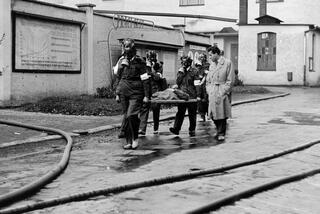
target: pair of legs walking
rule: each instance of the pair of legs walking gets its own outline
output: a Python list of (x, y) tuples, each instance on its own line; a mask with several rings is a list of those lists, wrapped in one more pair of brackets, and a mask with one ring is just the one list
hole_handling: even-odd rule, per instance
[(217, 132), (216, 135), (217, 139), (222, 141), (223, 140), (225, 139), (226, 130), (227, 122), (227, 118), (223, 119), (221, 119), (215, 120), (213, 118), (213, 121), (216, 127)]
[(120, 135), (122, 131), (122, 133), (126, 139), (126, 145), (124, 145), (125, 150), (126, 149), (134, 149), (138, 147), (138, 134), (140, 122), (140, 120), (138, 116), (142, 103), (142, 98), (138, 97), (135, 97), (123, 96), (123, 94), (120, 98), (121, 103), (123, 112), (123, 120)]
[(198, 104), (198, 111), (203, 121), (206, 121), (206, 115), (208, 111), (208, 103), (207, 101), (203, 99), (204, 100), (201, 100)]
[(195, 136), (196, 121), (197, 113), (197, 103), (187, 103), (185, 104), (178, 104), (178, 111), (176, 115), (174, 125), (173, 127), (169, 129), (172, 133), (178, 135), (182, 126), (184, 119), (186, 111), (186, 109), (188, 109), (189, 123), (190, 123), (189, 128), (189, 135), (191, 136)]
[(153, 104), (148, 103), (144, 103), (140, 112), (140, 119), (141, 121), (139, 130), (139, 134), (145, 135), (146, 133), (146, 131), (148, 119), (150, 108), (152, 109), (153, 114), (154, 130), (154, 134), (158, 134), (159, 123), (160, 113), (160, 104), (151, 103)]

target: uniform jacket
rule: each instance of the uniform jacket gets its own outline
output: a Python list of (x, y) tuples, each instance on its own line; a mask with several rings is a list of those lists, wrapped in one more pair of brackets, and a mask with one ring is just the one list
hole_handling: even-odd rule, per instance
[(161, 87), (161, 82), (163, 77), (162, 75), (163, 71), (161, 65), (157, 62), (154, 63), (154, 64), (149, 67), (148, 65), (148, 71), (150, 78), (150, 85), (151, 87), (150, 92), (150, 96), (154, 93), (160, 91)]
[(122, 56), (118, 62), (117, 78), (116, 83), (117, 84), (116, 91), (117, 95), (129, 96), (133, 98), (137, 98), (150, 97), (150, 82), (148, 76), (146, 67), (146, 63), (143, 59), (136, 55), (129, 60), (129, 66), (121, 65), (122, 60), (126, 60)]
[(197, 86), (196, 87), (201, 99), (207, 100), (206, 87), (205, 79), (208, 71), (209, 69), (210, 64), (209, 63), (205, 63), (207, 64), (202, 65), (196, 69), (197, 71), (197, 75), (200, 80), (201, 80), (201, 84)]
[(231, 117), (231, 91), (234, 81), (235, 74), (233, 70), (231, 61), (221, 56), (218, 61), (217, 64), (213, 62), (210, 64), (209, 71), (206, 78), (206, 90), (208, 95), (209, 103), (208, 113), (210, 117), (215, 120), (228, 118)]
[(184, 72), (178, 71), (176, 82), (176, 83), (178, 86), (178, 88), (189, 95), (191, 99), (195, 99), (198, 96), (200, 96), (199, 92), (197, 92), (194, 82), (195, 80), (199, 80), (199, 78), (195, 69), (191, 67), (188, 67)]

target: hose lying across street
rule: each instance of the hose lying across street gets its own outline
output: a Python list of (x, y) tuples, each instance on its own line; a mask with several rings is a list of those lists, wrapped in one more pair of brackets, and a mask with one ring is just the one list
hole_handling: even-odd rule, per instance
[[(0, 214), (6, 214), (21, 213), (50, 207), (71, 202), (85, 200), (89, 198), (99, 196), (118, 193), (140, 188), (160, 185), (192, 179), (200, 176), (217, 173), (221, 173), (230, 170), (242, 167), (256, 164), (280, 157), (291, 153), (306, 149), (320, 143), (320, 141), (315, 141), (300, 146), (267, 156), (263, 157), (218, 168), (216, 168), (194, 172), (169, 176), (130, 184), (101, 189), (67, 196), (40, 202), (6, 210), (0, 210)], [(250, 196), (259, 192), (274, 188), (283, 184), (305, 178), (305, 177), (313, 175), (320, 172), (320, 168), (312, 171), (280, 179), (264, 185), (250, 189), (222, 199), (216, 202), (193, 211), (190, 213), (201, 213), (205, 210), (217, 209), (221, 207), (234, 202), (242, 198)]]
[(67, 140), (67, 144), (65, 148), (63, 156), (59, 163), (54, 168), (39, 179), (17, 190), (0, 196), (0, 208), (14, 202), (20, 199), (22, 199), (31, 194), (36, 192), (49, 183), (53, 180), (63, 172), (67, 165), (69, 160), (72, 147), (72, 139), (70, 135), (62, 130), (40, 126), (30, 125), (12, 121), (0, 120), (0, 124), (2, 124), (26, 128), (39, 131), (43, 131), (56, 133), (63, 136)]

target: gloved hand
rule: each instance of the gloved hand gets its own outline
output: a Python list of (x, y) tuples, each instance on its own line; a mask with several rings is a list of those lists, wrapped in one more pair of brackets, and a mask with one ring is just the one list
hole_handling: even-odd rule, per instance
[(122, 59), (121, 64), (123, 66), (129, 66), (129, 60), (127, 58), (123, 58), (125, 59)]
[(147, 59), (146, 62), (146, 66), (151, 67), (152, 67), (152, 62), (151, 61)]
[(120, 99), (119, 95), (116, 95), (116, 98), (115, 98), (118, 104), (119, 102), (120, 104)]
[(143, 100), (144, 103), (148, 103), (149, 102), (149, 98), (148, 97), (144, 97)]
[(178, 72), (184, 73), (185, 71), (186, 70), (182, 67), (180, 68), (179, 68)]

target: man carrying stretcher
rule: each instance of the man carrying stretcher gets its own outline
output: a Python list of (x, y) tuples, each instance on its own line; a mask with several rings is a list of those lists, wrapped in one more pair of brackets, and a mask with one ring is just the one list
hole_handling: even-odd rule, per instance
[[(199, 92), (197, 92), (196, 87), (201, 83), (199, 78), (195, 69), (191, 67), (192, 63), (192, 59), (187, 56), (181, 56), (181, 67), (178, 72), (176, 82), (178, 88), (189, 95), (190, 99), (196, 99), (199, 101), (201, 100)], [(178, 135), (182, 126), (186, 110), (188, 108), (189, 124), (189, 134), (191, 137), (196, 135), (195, 134), (197, 114), (197, 102), (188, 102), (184, 103), (178, 103), (178, 111), (175, 118), (174, 126), (169, 129), (173, 134)]]

